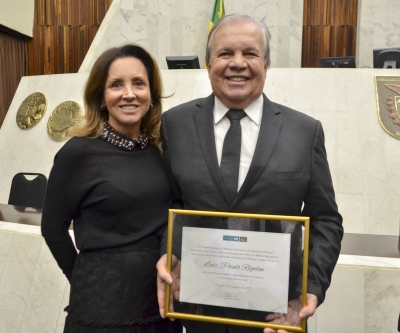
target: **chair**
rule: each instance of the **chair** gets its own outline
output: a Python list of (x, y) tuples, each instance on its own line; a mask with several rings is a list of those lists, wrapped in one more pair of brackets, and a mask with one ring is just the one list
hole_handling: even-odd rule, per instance
[[(9, 199), (8, 204), (12, 205), (21, 206), (31, 207), (36, 208), (42, 208), (43, 206), (47, 183), (47, 178), (45, 175), (38, 173), (18, 173), (13, 177), (12, 181)], [(31, 180), (28, 179), (24, 176), (37, 176)]]

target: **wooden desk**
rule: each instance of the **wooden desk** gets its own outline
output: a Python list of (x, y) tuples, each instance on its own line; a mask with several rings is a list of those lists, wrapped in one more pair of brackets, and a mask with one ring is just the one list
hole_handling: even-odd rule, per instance
[(0, 204), (0, 221), (15, 223), (23, 224), (41, 226), (42, 209), (38, 209), (29, 207), (19, 206), (4, 204)]

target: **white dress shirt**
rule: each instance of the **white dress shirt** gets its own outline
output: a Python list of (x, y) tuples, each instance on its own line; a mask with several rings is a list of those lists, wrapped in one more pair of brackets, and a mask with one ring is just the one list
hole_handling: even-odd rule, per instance
[[(240, 122), (242, 131), (241, 148), (238, 185), (238, 192), (242, 185), (247, 174), (253, 157), (259, 133), (263, 110), (263, 97), (262, 95), (245, 109), (246, 115)], [(215, 96), (213, 113), (214, 119), (214, 129), (217, 157), (220, 166), (224, 139), (230, 126), (230, 120), (226, 117), (226, 113), (229, 109)]]

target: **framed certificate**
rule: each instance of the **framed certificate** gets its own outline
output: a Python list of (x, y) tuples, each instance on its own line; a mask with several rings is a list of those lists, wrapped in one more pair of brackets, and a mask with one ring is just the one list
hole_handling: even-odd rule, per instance
[[(292, 332), (305, 332), (306, 319), (296, 318), (291, 325), (283, 319), (281, 324), (267, 322), (273, 317), (285, 318), (286, 314), (291, 313), (294, 303), (301, 307), (306, 305), (310, 217), (268, 215), (182, 210), (171, 210), (169, 212), (167, 255), (167, 269), (180, 284), (166, 285), (165, 313), (166, 317), (248, 327), (282, 329)], [(171, 297), (174, 297), (174, 312), (169, 307)]]

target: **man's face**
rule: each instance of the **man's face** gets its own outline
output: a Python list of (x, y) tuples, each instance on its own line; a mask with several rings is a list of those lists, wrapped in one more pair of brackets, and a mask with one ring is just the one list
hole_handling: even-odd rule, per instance
[(236, 20), (238, 21), (228, 22), (221, 26), (215, 33), (210, 46), (210, 62), (207, 67), (213, 91), (225, 106), (231, 109), (244, 109), (259, 97), (262, 93), (266, 76), (267, 65), (264, 62), (264, 38), (259, 28), (253, 23), (242, 20)]

